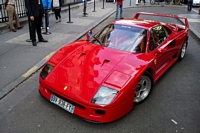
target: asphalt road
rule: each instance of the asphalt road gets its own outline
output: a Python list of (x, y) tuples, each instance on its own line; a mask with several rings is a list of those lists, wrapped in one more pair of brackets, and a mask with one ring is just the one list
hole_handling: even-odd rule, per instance
[[(1, 111), (0, 116), (0, 132), (3, 133), (66, 133), (177, 133), (200, 133), (200, 90), (199, 92), (200, 84), (200, 80), (199, 78), (200, 70), (199, 66), (200, 62), (200, 45), (189, 35), (189, 44), (185, 58), (181, 62), (177, 62), (156, 84), (149, 98), (144, 102), (134, 107), (134, 109), (125, 116), (115, 122), (104, 124), (91, 123), (83, 120), (75, 116), (52, 104), (40, 96), (38, 92), (38, 76), (39, 72), (36, 73), (16, 88), (8, 95), (4, 98), (0, 100), (0, 107)], [(152, 11), (151, 8), (139, 8), (135, 9), (128, 9), (124, 10), (124, 17), (132, 17), (136, 11)], [(164, 8), (158, 7), (157, 10), (161, 13), (167, 13), (180, 12), (179, 9), (173, 8)], [(94, 29), (94, 32), (109, 22), (115, 20), (113, 15)], [(172, 22), (180, 23), (176, 20), (169, 20)], [(169, 21), (167, 20), (162, 19), (162, 21)]]

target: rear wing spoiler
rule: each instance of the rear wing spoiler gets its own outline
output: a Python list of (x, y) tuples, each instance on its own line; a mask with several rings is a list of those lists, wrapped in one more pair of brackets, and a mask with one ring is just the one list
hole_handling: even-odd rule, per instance
[(182, 16), (175, 15), (165, 14), (154, 13), (142, 12), (137, 12), (133, 18), (138, 19), (139, 17), (139, 15), (146, 15), (155, 16), (166, 17), (180, 19), (184, 20), (185, 23), (183, 24), (188, 28), (189, 28), (189, 24), (187, 18)]

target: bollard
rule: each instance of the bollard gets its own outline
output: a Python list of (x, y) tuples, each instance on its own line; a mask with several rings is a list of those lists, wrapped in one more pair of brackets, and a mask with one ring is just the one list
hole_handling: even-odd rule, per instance
[(70, 4), (68, 4), (69, 16), (69, 21), (66, 23), (74, 23), (72, 22), (71, 21), (71, 17), (70, 8)]
[(92, 12), (96, 12), (95, 9), (95, 0), (94, 1), (94, 11)]
[(31, 37), (30, 33), (30, 29), (31, 31), (30, 26), (30, 17), (28, 16), (28, 12), (27, 14), (28, 18), (29, 30), (29, 35), (30, 39), (27, 39), (26, 42), (32, 42), (31, 38), (30, 35)]
[(103, 1), (103, 5), (102, 9), (104, 9), (104, 0)]

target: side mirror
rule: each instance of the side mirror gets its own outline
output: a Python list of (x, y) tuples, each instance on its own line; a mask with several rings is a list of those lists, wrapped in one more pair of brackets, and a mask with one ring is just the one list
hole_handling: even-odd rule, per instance
[(92, 30), (89, 30), (86, 34), (86, 41), (89, 41), (91, 36), (92, 36)]

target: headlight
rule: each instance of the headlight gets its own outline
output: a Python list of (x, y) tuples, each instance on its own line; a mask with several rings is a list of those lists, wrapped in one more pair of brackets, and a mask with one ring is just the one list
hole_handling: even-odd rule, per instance
[(40, 74), (41, 78), (44, 79), (46, 78), (48, 74), (52, 71), (54, 67), (52, 65), (48, 64), (46, 64), (44, 68), (42, 70)]
[(116, 96), (118, 92), (117, 90), (111, 89), (105, 86), (101, 86), (100, 88), (93, 98), (91, 102), (97, 104), (102, 105), (106, 105), (111, 103), (112, 101)]

